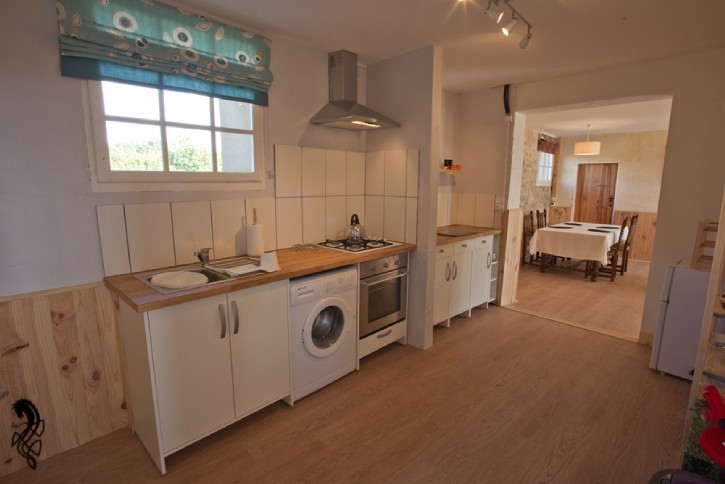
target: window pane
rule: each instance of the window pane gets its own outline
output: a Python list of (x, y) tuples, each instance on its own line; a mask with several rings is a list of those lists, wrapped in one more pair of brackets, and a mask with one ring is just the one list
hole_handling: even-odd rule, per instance
[(103, 81), (102, 85), (104, 108), (106, 115), (129, 117), (151, 120), (160, 120), (159, 113), (158, 90), (156, 89)]
[(211, 135), (210, 131), (178, 128), (167, 128), (167, 140), (169, 163), (169, 171), (194, 172), (212, 172), (211, 139)]
[(224, 100), (215, 98), (215, 125), (220, 127), (229, 128), (233, 128), (249, 130), (253, 130), (253, 108), (252, 104), (235, 101)]
[(220, 172), (243, 173), (254, 173), (254, 152), (253, 135), (249, 134), (238, 134), (217, 132), (216, 142), (217, 146), (217, 170)]
[(108, 121), (106, 125), (106, 129), (110, 160), (111, 171), (163, 171), (163, 158), (161, 144), (161, 133), (159, 127), (129, 123)]
[(201, 95), (170, 91), (164, 91), (164, 106), (165, 118), (167, 121), (200, 125), (206, 126), (210, 126), (210, 109), (209, 98)]

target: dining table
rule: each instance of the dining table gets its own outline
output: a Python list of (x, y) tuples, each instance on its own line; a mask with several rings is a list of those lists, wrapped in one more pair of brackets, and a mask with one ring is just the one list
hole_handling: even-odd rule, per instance
[(608, 263), (608, 253), (611, 246), (618, 241), (621, 227), (614, 225), (586, 222), (571, 221), (540, 228), (535, 231), (529, 243), (530, 252), (533, 256), (537, 252), (541, 254), (541, 263), (540, 268), (542, 272), (546, 271), (552, 256), (592, 262), (590, 274), (592, 281), (596, 281), (600, 266)]

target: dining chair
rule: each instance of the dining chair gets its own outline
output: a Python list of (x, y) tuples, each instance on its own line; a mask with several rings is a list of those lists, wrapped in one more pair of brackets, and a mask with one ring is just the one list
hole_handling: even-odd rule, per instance
[(537, 208), (536, 212), (537, 228), (541, 228), (546, 227), (548, 226), (547, 221), (547, 216), (546, 209), (543, 209), (543, 211), (539, 211)]
[(620, 274), (623, 275), (627, 270), (628, 266), (628, 262), (631, 245), (634, 240), (635, 233), (637, 225), (639, 214), (634, 214), (630, 220), (628, 237), (625, 243), (622, 254), (622, 263), (620, 269)]
[[(628, 227), (629, 218), (628, 216), (623, 219), (618, 240), (611, 246), (607, 254), (608, 264), (605, 266), (599, 266), (599, 272), (603, 273), (610, 276), (610, 280), (614, 281), (617, 272), (620, 268), (618, 261), (623, 250), (629, 237), (629, 225)], [(585, 277), (589, 276), (593, 270), (593, 266), (592, 261), (587, 261), (585, 271)]]
[(529, 263), (532, 264), (534, 263), (534, 255), (529, 254), (529, 242), (533, 236), (534, 230), (534, 220), (533, 211), (529, 211), (528, 213), (524, 213), (523, 222), (522, 252), (521, 258), (522, 266), (526, 264), (527, 257), (529, 259)]

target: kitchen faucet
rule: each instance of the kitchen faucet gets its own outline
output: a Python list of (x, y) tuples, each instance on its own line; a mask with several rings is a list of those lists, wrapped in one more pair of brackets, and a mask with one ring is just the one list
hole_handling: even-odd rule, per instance
[(209, 263), (209, 251), (214, 249), (210, 248), (202, 248), (195, 252), (194, 251), (194, 255), (205, 265)]

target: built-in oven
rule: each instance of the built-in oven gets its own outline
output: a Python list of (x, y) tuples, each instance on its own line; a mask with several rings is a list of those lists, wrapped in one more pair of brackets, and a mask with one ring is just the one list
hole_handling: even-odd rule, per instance
[(360, 298), (359, 321), (359, 335), (360, 339), (406, 318), (407, 313), (408, 259), (408, 254), (404, 253), (385, 257), (360, 264)]

